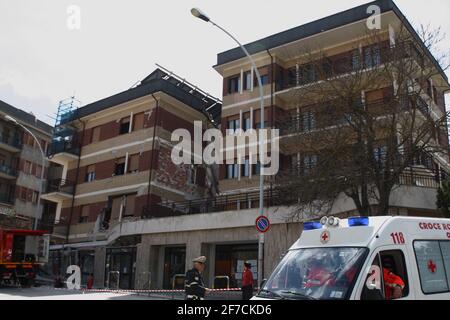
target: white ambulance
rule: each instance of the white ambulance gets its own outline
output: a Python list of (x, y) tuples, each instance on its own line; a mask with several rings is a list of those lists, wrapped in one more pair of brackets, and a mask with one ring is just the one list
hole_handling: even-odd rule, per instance
[(298, 241), (292, 246), (254, 299), (259, 300), (265, 299), (356, 300), (394, 300), (398, 299), (413, 300), (450, 300), (450, 219), (399, 217), (356, 217), (343, 220), (332, 217), (325, 217), (319, 222), (307, 222), (304, 226), (304, 231)]

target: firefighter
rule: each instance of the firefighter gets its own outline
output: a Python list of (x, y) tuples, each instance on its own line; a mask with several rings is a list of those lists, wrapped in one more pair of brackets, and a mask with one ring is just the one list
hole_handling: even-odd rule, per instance
[(185, 288), (186, 300), (204, 300), (205, 294), (209, 293), (211, 290), (205, 287), (203, 279), (202, 274), (205, 268), (206, 258), (204, 255), (193, 260), (193, 268), (186, 273)]
[(405, 287), (405, 284), (401, 277), (393, 273), (393, 269), (394, 263), (391, 257), (386, 256), (382, 258), (383, 269), (383, 273), (385, 288), (385, 299), (388, 300), (400, 299), (403, 295), (403, 291)]

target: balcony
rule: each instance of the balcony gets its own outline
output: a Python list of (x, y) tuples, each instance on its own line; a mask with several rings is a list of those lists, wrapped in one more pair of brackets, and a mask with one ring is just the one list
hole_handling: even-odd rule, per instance
[(78, 159), (79, 151), (80, 153), (80, 148), (70, 141), (54, 141), (50, 146), (48, 154), (49, 160), (53, 162), (64, 166), (70, 161)]
[(11, 167), (6, 165), (0, 165), (0, 178), (8, 180), (15, 180), (17, 177), (17, 171)]
[(0, 202), (1, 204), (5, 204), (11, 206), (13, 206), (15, 202), (14, 196), (13, 198), (12, 196), (2, 193), (0, 193)]
[[(259, 192), (254, 192), (250, 193), (245, 193), (207, 198), (180, 202), (167, 202), (154, 205), (147, 207), (148, 206), (143, 207), (141, 219), (148, 219), (189, 215), (220, 212), (254, 209), (259, 209)], [(281, 205), (278, 194), (275, 190), (266, 190), (264, 197), (264, 206), (267, 207)]]
[(14, 153), (18, 153), (20, 152), (22, 148), (22, 144), (19, 138), (17, 137), (13, 137), (7, 136), (0, 134), (0, 148), (7, 151)]
[(412, 168), (405, 170), (400, 176), (398, 182), (399, 185), (407, 186), (411, 186), (425, 188), (438, 189), (443, 181), (450, 181), (450, 175), (443, 171), (439, 172), (436, 170), (430, 170), (422, 168)]
[(71, 199), (74, 193), (75, 185), (74, 183), (66, 180), (60, 179), (52, 180), (48, 181), (47, 188), (45, 194), (43, 194), (41, 198), (45, 200), (58, 203), (64, 200)]

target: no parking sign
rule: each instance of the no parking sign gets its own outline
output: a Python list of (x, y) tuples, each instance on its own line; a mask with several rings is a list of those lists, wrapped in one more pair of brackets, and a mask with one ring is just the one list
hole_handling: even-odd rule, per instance
[(257, 230), (261, 233), (266, 233), (270, 228), (270, 222), (268, 218), (264, 216), (261, 216), (256, 219), (256, 226)]

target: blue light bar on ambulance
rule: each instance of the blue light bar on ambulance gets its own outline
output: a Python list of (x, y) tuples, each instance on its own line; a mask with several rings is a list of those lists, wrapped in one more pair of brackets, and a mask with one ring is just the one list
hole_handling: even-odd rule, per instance
[(306, 231), (320, 229), (323, 227), (321, 223), (319, 222), (305, 222), (304, 225), (304, 231)]
[(361, 226), (369, 226), (369, 218), (367, 217), (354, 217), (348, 219), (348, 223), (350, 227)]

